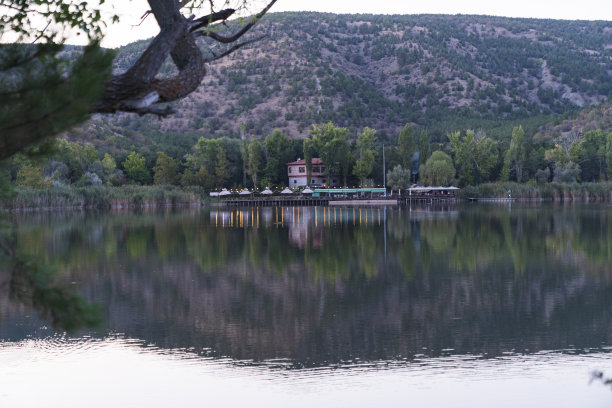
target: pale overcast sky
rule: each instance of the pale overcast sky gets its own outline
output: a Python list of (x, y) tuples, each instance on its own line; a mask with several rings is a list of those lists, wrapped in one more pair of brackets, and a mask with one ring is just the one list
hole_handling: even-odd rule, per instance
[[(290, 11), (313, 11), (337, 13), (405, 14), (469, 14), (560, 19), (604, 20), (612, 21), (612, 0), (512, 0), (506, 1), (484, 0), (464, 0), (460, 1), (444, 0), (428, 0), (424, 1), (396, 0), (279, 0), (272, 8), (271, 12)], [(139, 39), (148, 38), (156, 34), (157, 28), (153, 18), (149, 17), (141, 26), (134, 26), (140, 22), (140, 17), (148, 8), (145, 0), (115, 1), (115, 12), (121, 16), (121, 23), (110, 26), (103, 44), (108, 47), (116, 47)]]

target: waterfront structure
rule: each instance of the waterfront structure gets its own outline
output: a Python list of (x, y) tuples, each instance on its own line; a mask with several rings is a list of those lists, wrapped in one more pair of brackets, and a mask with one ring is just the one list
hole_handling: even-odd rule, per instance
[[(325, 172), (325, 163), (319, 158), (312, 158), (311, 177), (311, 186), (337, 186), (341, 185), (342, 176), (339, 174), (331, 174), (328, 178)], [(292, 188), (306, 186), (308, 183), (306, 160), (297, 158), (299, 159), (295, 162), (287, 163), (288, 170), (289, 187)]]

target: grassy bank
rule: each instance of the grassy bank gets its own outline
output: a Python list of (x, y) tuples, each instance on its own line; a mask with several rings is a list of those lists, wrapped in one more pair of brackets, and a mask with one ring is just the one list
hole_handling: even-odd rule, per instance
[(0, 208), (15, 210), (22, 210), (68, 208), (95, 208), (100, 209), (132, 207), (136, 208), (190, 205), (202, 205), (205, 201), (203, 192), (196, 190), (188, 190), (173, 186), (134, 186), (112, 187), (54, 187), (40, 190), (20, 187), (16, 189), (16, 195), (12, 202), (0, 203)]
[(475, 186), (470, 186), (464, 187), (461, 191), (461, 198), (499, 198), (508, 197), (508, 192), (510, 189), (512, 198), (526, 199), (562, 201), (612, 201), (612, 182), (596, 183), (557, 183), (535, 184), (530, 183), (522, 184), (507, 182), (509, 183), (488, 183)]

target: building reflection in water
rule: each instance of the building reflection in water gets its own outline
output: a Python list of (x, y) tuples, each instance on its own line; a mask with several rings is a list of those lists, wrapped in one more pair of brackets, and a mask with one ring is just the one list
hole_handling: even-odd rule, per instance
[[(305, 248), (310, 239), (313, 249), (319, 249), (323, 246), (324, 237), (323, 230), (328, 228), (358, 227), (362, 226), (373, 227), (383, 227), (386, 219), (386, 213), (385, 208), (377, 207), (252, 207), (223, 210), (215, 210), (210, 212), (211, 224), (218, 228), (287, 228), (289, 242), (294, 246), (300, 249)], [(415, 211), (415, 217), (422, 217)]]

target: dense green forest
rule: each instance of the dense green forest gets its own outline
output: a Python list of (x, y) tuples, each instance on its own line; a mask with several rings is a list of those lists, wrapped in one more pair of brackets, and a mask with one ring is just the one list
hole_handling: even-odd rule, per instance
[(576, 135), (572, 133), (560, 136), (556, 143), (539, 133), (528, 134), (522, 126), (514, 126), (505, 139), (495, 139), (482, 130), (459, 130), (448, 134), (444, 143), (433, 142), (426, 130), (416, 130), (408, 123), (398, 134), (393, 143), (382, 144), (375, 129), (365, 127), (355, 138), (351, 138), (349, 129), (329, 123), (313, 125), (306, 139), (290, 139), (278, 129), (262, 139), (253, 137), (235, 138), (199, 138), (181, 160), (161, 151), (148, 158), (140, 152), (114, 154), (99, 151), (90, 143), (59, 139), (51, 156), (41, 163), (21, 155), (14, 157), (11, 164), (11, 176), (17, 185), (34, 188), (77, 186), (165, 185), (196, 186), (205, 190), (215, 190), (224, 187), (282, 187), (288, 184), (286, 164), (298, 157), (305, 157), (309, 168), (312, 157), (320, 157), (325, 161), (328, 174), (341, 174), (345, 186), (383, 184), (382, 153), (385, 148), (387, 185), (393, 189), (403, 189), (416, 182), (428, 185), (476, 185), (489, 182), (567, 183), (608, 181), (612, 175), (612, 132), (595, 129)]
[[(269, 15), (254, 29), (268, 37), (211, 66), (201, 87), (177, 105), (178, 113), (164, 120), (131, 114), (97, 115), (85, 124), (61, 136), (51, 157), (42, 163), (18, 155), (11, 161), (10, 176), (15, 184), (31, 188), (142, 185), (174, 185), (212, 190), (224, 187), (281, 187), (287, 185), (286, 163), (300, 157), (323, 157), (330, 165), (328, 169), (342, 174), (344, 185), (383, 184), (382, 151), (385, 145), (388, 186), (398, 190), (414, 182), (467, 186), (500, 181), (541, 184), (608, 181), (612, 174), (612, 26), (606, 22), (566, 21), (470, 16), (419, 15), (415, 16), (342, 15), (311, 13), (281, 13)], [(145, 40), (120, 48), (114, 67), (119, 72), (126, 69), (146, 46)], [(161, 72), (172, 74), (170, 62)], [(214, 44), (201, 43), (214, 52)], [(419, 151), (416, 165), (411, 159)]]

